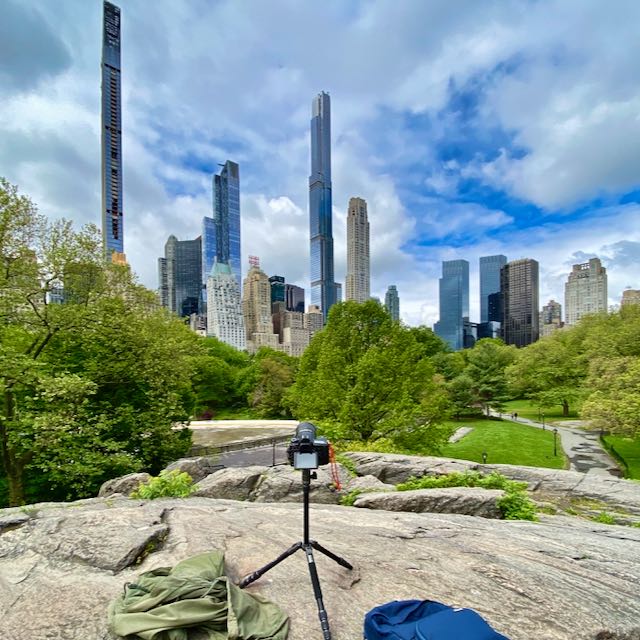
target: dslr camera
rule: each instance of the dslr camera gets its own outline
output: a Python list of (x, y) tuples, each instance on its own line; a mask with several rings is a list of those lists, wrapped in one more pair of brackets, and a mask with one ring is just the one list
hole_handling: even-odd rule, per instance
[(325, 437), (316, 435), (316, 426), (308, 422), (300, 422), (297, 427), (295, 434), (290, 443), (287, 449), (288, 460), (290, 465), (299, 470), (308, 469), (317, 469), (320, 465), (325, 465), (329, 463), (329, 443)]

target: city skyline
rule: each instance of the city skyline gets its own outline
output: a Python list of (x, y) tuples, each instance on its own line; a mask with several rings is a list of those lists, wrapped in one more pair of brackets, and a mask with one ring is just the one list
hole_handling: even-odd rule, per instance
[[(173, 4), (122, 3), (122, 137), (127, 259), (147, 287), (156, 288), (156, 259), (169, 235), (193, 239), (210, 210), (209, 180), (220, 159), (231, 157), (243, 166), (243, 263), (249, 253), (261, 255), (266, 270), (308, 288), (308, 100), (324, 88), (333, 100), (333, 197), (335, 281), (344, 284), (346, 265), (346, 205), (354, 192), (368, 200), (371, 226), (371, 294), (381, 298), (392, 281), (402, 293), (402, 320), (431, 326), (438, 316), (437, 280), (442, 260), (465, 259), (470, 262), (470, 318), (479, 320), (478, 257), (503, 253), (511, 259), (530, 257), (540, 262), (540, 300), (563, 300), (564, 283), (572, 265), (599, 256), (609, 275), (609, 304), (619, 303), (624, 287), (639, 287), (640, 232), (637, 227), (640, 163), (637, 146), (639, 90), (633, 79), (633, 51), (640, 46), (630, 30), (640, 17), (638, 6), (618, 5), (604, 17), (601, 4), (548, 2), (446, 10), (438, 21), (429, 6), (414, 5), (401, 16), (382, 3), (300, 8), (284, 21), (285, 5), (278, 2), (250, 17), (241, 10), (231, 13), (226, 2), (196, 11), (187, 7), (177, 21)], [(102, 3), (34, 2), (7, 2), (3, 15), (8, 37), (36, 42), (28, 51), (12, 45), (0, 76), (0, 172), (31, 196), (44, 215), (100, 224), (100, 80)], [(239, 49), (222, 46), (224, 33), (235, 33)], [(257, 18), (265, 27), (259, 34), (247, 28)], [(307, 42), (313, 36), (321, 46), (311, 54)], [(392, 43), (380, 35), (392, 32)]]

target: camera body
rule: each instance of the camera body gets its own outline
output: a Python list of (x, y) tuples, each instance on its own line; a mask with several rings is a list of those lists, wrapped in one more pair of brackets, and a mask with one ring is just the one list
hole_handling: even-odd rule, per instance
[(296, 432), (287, 449), (288, 461), (295, 469), (315, 469), (321, 466), (329, 463), (329, 441), (324, 437), (316, 435), (316, 427), (312, 423), (306, 422), (300, 422), (296, 428)]

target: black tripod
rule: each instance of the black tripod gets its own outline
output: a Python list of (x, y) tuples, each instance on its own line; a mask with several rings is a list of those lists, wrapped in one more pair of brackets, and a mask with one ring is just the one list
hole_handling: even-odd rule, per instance
[[(353, 566), (343, 558), (333, 553), (315, 541), (309, 539), (309, 498), (311, 473), (309, 469), (302, 469), (303, 491), (303, 508), (304, 538), (302, 542), (298, 542), (293, 545), (274, 560), (242, 579), (238, 586), (243, 588), (255, 581), (272, 568), (301, 549), (305, 551), (315, 598), (317, 605), (319, 618), (323, 633), (324, 640), (331, 640), (331, 634), (328, 621), (327, 613), (324, 606), (320, 584), (312, 549), (315, 549), (347, 569), (352, 570)], [(317, 477), (314, 471), (313, 478)]]

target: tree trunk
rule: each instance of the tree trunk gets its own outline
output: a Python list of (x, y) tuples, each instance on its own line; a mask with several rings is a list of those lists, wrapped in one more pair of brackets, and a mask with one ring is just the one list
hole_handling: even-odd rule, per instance
[(567, 400), (563, 400), (562, 402), (563, 408), (563, 415), (564, 417), (568, 417), (569, 413), (569, 404)]

